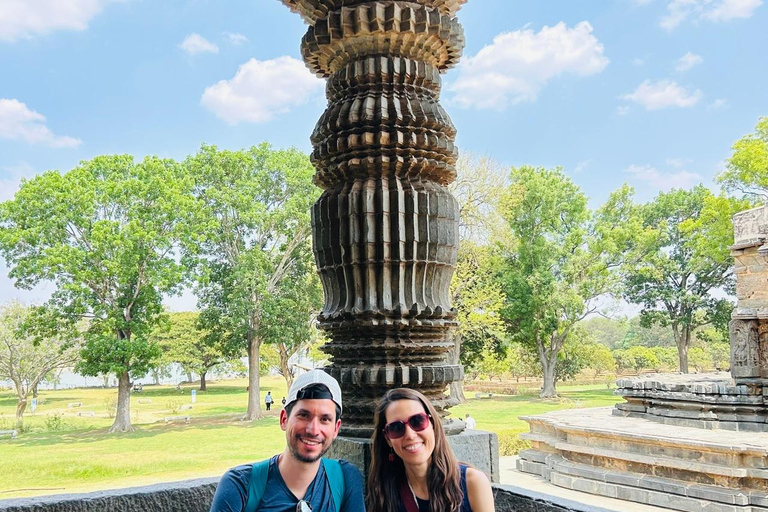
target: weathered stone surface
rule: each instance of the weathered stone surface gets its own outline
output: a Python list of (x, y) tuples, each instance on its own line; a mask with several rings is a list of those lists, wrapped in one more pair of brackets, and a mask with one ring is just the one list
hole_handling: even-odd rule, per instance
[(111, 512), (115, 511), (132, 512), (208, 512), (219, 478), (193, 480), (135, 488), (113, 490), (83, 494), (57, 495), (24, 499), (0, 500), (0, 512)]
[(460, 432), (464, 424), (446, 420), (447, 409), (456, 403), (444, 394), (448, 385), (463, 379), (463, 367), (446, 363), (458, 312), (451, 307), (449, 284), (457, 261), (459, 206), (446, 187), (455, 179), (456, 130), (439, 101), (441, 73), (457, 64), (464, 47), (463, 29), (454, 16), (465, 0), (282, 0), (310, 25), (300, 45), (304, 61), (313, 73), (327, 78), (328, 106), (312, 132), (314, 181), (324, 191), (312, 210), (313, 249), (324, 292), (324, 308), (318, 316), (318, 325), (331, 339), (323, 348), (332, 360), (326, 370), (340, 381), (346, 403), (342, 435), (368, 439), (372, 431), (375, 402), (386, 390), (400, 386), (413, 387), (424, 393), (438, 410), (450, 435)]
[[(492, 481), (498, 483), (500, 475), (499, 468), (498, 438), (495, 433), (476, 430), (466, 430), (460, 434), (448, 436), (449, 443), (457, 457), (461, 461), (469, 462), (477, 468), (486, 473)], [(344, 459), (356, 465), (363, 473), (366, 478), (371, 459), (371, 445), (369, 439), (343, 438), (339, 437), (333, 444), (328, 454), (329, 457)]]

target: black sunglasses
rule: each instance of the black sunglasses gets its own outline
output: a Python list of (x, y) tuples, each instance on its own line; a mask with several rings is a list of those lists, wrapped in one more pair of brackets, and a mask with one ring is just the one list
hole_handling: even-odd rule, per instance
[(386, 424), (382, 430), (385, 436), (389, 439), (399, 439), (405, 435), (406, 428), (406, 424), (415, 432), (420, 432), (426, 429), (430, 422), (431, 416), (422, 412), (410, 416), (406, 421), (396, 420)]
[(308, 501), (303, 500), (299, 500), (297, 504), (296, 512), (312, 512), (312, 509)]

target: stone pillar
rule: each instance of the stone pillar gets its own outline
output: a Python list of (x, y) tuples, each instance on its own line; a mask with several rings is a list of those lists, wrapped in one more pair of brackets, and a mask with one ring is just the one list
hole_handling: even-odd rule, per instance
[[(326, 302), (318, 321), (331, 340), (323, 349), (332, 357), (327, 371), (339, 380), (344, 393), (345, 408), (342, 434), (349, 437), (371, 437), (374, 401), (390, 388), (402, 386), (415, 388), (427, 395), (443, 417), (453, 402), (444, 394), (448, 384), (463, 379), (463, 367), (446, 363), (446, 354), (452, 345), (451, 332), (456, 326), (456, 312), (450, 305), (449, 286), (457, 258), (458, 230), (458, 204), (445, 187), (454, 180), (457, 151), (453, 143), (456, 130), (438, 101), (441, 83), (440, 74), (458, 63), (464, 44), (463, 31), (454, 15), (466, 0), (280, 0), (310, 25), (300, 45), (303, 59), (312, 72), (327, 79), (327, 106), (311, 137), (314, 149), (311, 158), (317, 171), (313, 180), (324, 191), (312, 211), (313, 247)], [(449, 433), (462, 431), (463, 421), (444, 422)]]
[(734, 232), (734, 244), (731, 248), (731, 254), (734, 259), (734, 272), (736, 279), (736, 292), (737, 304), (730, 323), (731, 369), (732, 377), (739, 383), (752, 383), (761, 382), (768, 378), (768, 257), (766, 257), (768, 246), (768, 207), (764, 206), (737, 213), (733, 218)]

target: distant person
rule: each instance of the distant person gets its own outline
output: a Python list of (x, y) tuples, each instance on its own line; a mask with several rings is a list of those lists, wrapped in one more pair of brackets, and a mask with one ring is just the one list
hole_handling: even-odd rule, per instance
[(286, 447), (282, 453), (260, 462), (238, 466), (227, 471), (220, 480), (211, 507), (210, 512), (239, 512), (249, 510), (260, 512), (337, 512), (361, 512), (365, 510), (362, 488), (362, 477), (359, 470), (348, 462), (322, 458), (338, 434), (341, 425), (342, 399), (338, 381), (321, 370), (313, 370), (298, 377), (289, 390), (286, 407), (280, 412), (280, 427), (286, 434)]
[(269, 391), (266, 396), (265, 399), (266, 410), (269, 411), (271, 410), (271, 406), (273, 402), (273, 399), (271, 395), (271, 391)]
[(284, 396), (281, 401), (282, 407), (284, 410), (286, 403), (286, 399)]
[(377, 405), (375, 414), (371, 461), (367, 484), (367, 512), (414, 512), (418, 511), (453, 512), (494, 512), (494, 498), (489, 480), (483, 472), (459, 462), (452, 451), (441, 423), (440, 416), (427, 398), (416, 390), (405, 388), (389, 390)]
[(465, 420), (466, 428), (469, 429), (475, 429), (476, 427), (476, 421), (468, 412), (465, 416)]

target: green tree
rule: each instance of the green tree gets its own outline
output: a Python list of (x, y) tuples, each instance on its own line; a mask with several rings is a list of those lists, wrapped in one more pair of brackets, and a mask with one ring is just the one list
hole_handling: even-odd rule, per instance
[[(504, 359), (508, 342), (499, 312), (503, 302), (503, 293), (495, 278), (496, 250), (489, 240), (501, 241), (506, 239), (506, 229), (498, 210), (498, 203), (503, 191), (504, 173), (498, 163), (487, 157), (471, 155), (462, 155), (457, 163), (457, 179), (448, 187), (459, 203), (460, 223), (459, 227), (461, 241), (456, 268), (450, 286), (452, 302), (458, 313), (459, 328), (454, 333), (454, 345), (447, 358), (453, 364), (463, 364), (467, 371), (474, 373), (476, 365), (486, 356), (485, 351), (490, 351), (490, 356), (499, 361)], [(450, 385), (450, 396), (460, 401), (465, 401), (460, 381)]]
[(690, 190), (675, 190), (659, 194), (655, 200), (643, 206), (640, 213), (648, 244), (643, 248), (645, 255), (638, 263), (626, 266), (625, 290), (624, 295), (627, 301), (641, 306), (641, 325), (648, 327), (655, 324), (671, 328), (678, 352), (680, 372), (688, 373), (688, 354), (692, 333), (699, 327), (715, 322), (723, 323), (730, 314), (733, 306), (727, 299), (713, 297), (711, 292), (719, 289), (732, 292), (734, 285), (729, 248), (732, 241), (732, 214), (744, 208), (744, 202), (714, 196), (706, 187), (698, 186)]
[(150, 340), (156, 343), (163, 351), (163, 361), (166, 365), (172, 363), (178, 363), (186, 373), (194, 373), (200, 375), (200, 391), (207, 391), (206, 376), (212, 368), (238, 356), (237, 347), (223, 345), (220, 340), (199, 327), (199, 312), (175, 312), (169, 314), (167, 321), (157, 326), (152, 332)]
[(611, 349), (618, 345), (625, 336), (628, 329), (628, 320), (625, 318), (608, 318), (601, 316), (594, 316), (582, 322), (584, 330), (598, 343)]
[(638, 346), (634, 346), (625, 350), (616, 350), (613, 352), (617, 366), (621, 369), (631, 369), (638, 373), (642, 370), (647, 369), (657, 369), (660, 363), (653, 349), (646, 347)]
[(60, 336), (45, 339), (35, 344), (35, 338), (28, 333), (27, 324), (30, 313), (29, 308), (17, 302), (11, 302), (0, 306), (0, 380), (11, 380), (17, 395), (16, 419), (17, 425), (22, 422), (30, 394), (35, 394), (39, 383), (53, 374), (57, 370), (73, 366), (78, 358), (79, 344), (77, 339), (71, 339)]
[(740, 192), (746, 197), (759, 202), (768, 202), (768, 117), (761, 117), (758, 121), (754, 133), (747, 135), (736, 141), (732, 147), (732, 154), (726, 163), (726, 169), (717, 176), (717, 180), (730, 190)]
[(241, 151), (221, 151), (214, 146), (203, 145), (197, 154), (187, 159), (185, 165), (196, 178), (196, 196), (203, 202), (207, 221), (200, 227), (205, 236), (193, 255), (199, 263), (200, 276), (198, 294), (202, 326), (216, 335), (226, 338), (247, 352), (249, 363), (249, 391), (246, 419), (253, 420), (262, 417), (259, 381), (260, 348), (263, 343), (285, 341), (308, 329), (308, 317), (321, 306), (314, 302), (321, 294), (303, 286), (313, 282), (305, 276), (314, 272), (310, 243), (310, 208), (320, 192), (311, 183), (313, 169), (307, 156), (295, 150), (274, 150), (267, 143)]
[(149, 157), (137, 164), (130, 155), (98, 156), (84, 162), (65, 174), (49, 171), (23, 183), (15, 198), (0, 205), (0, 250), (11, 268), (10, 275), (19, 287), (29, 288), (44, 280), (54, 281), (56, 289), (35, 322), (39, 326), (49, 326), (51, 332), (88, 318), (81, 358), (76, 368), (82, 374), (92, 376), (108, 373), (117, 375), (119, 384), (117, 413), (110, 431), (130, 431), (130, 375), (144, 375), (160, 354), (159, 348), (148, 340), (149, 333), (163, 315), (162, 296), (179, 291), (186, 271), (174, 254), (182, 242), (190, 236), (197, 207), (191, 193), (192, 183), (182, 166), (172, 160)]
[(575, 325), (598, 308), (598, 298), (616, 289), (618, 283), (616, 271), (624, 252), (636, 230), (630, 214), (632, 210), (631, 190), (625, 187), (615, 192), (604, 206), (594, 213), (588, 209), (586, 196), (559, 170), (522, 167), (512, 169), (510, 188), (501, 210), (517, 242), (507, 251), (499, 280), (507, 299), (501, 313), (508, 330), (515, 341), (528, 344), (537, 351), (543, 372), (542, 398), (556, 396), (556, 368), (559, 354)]

